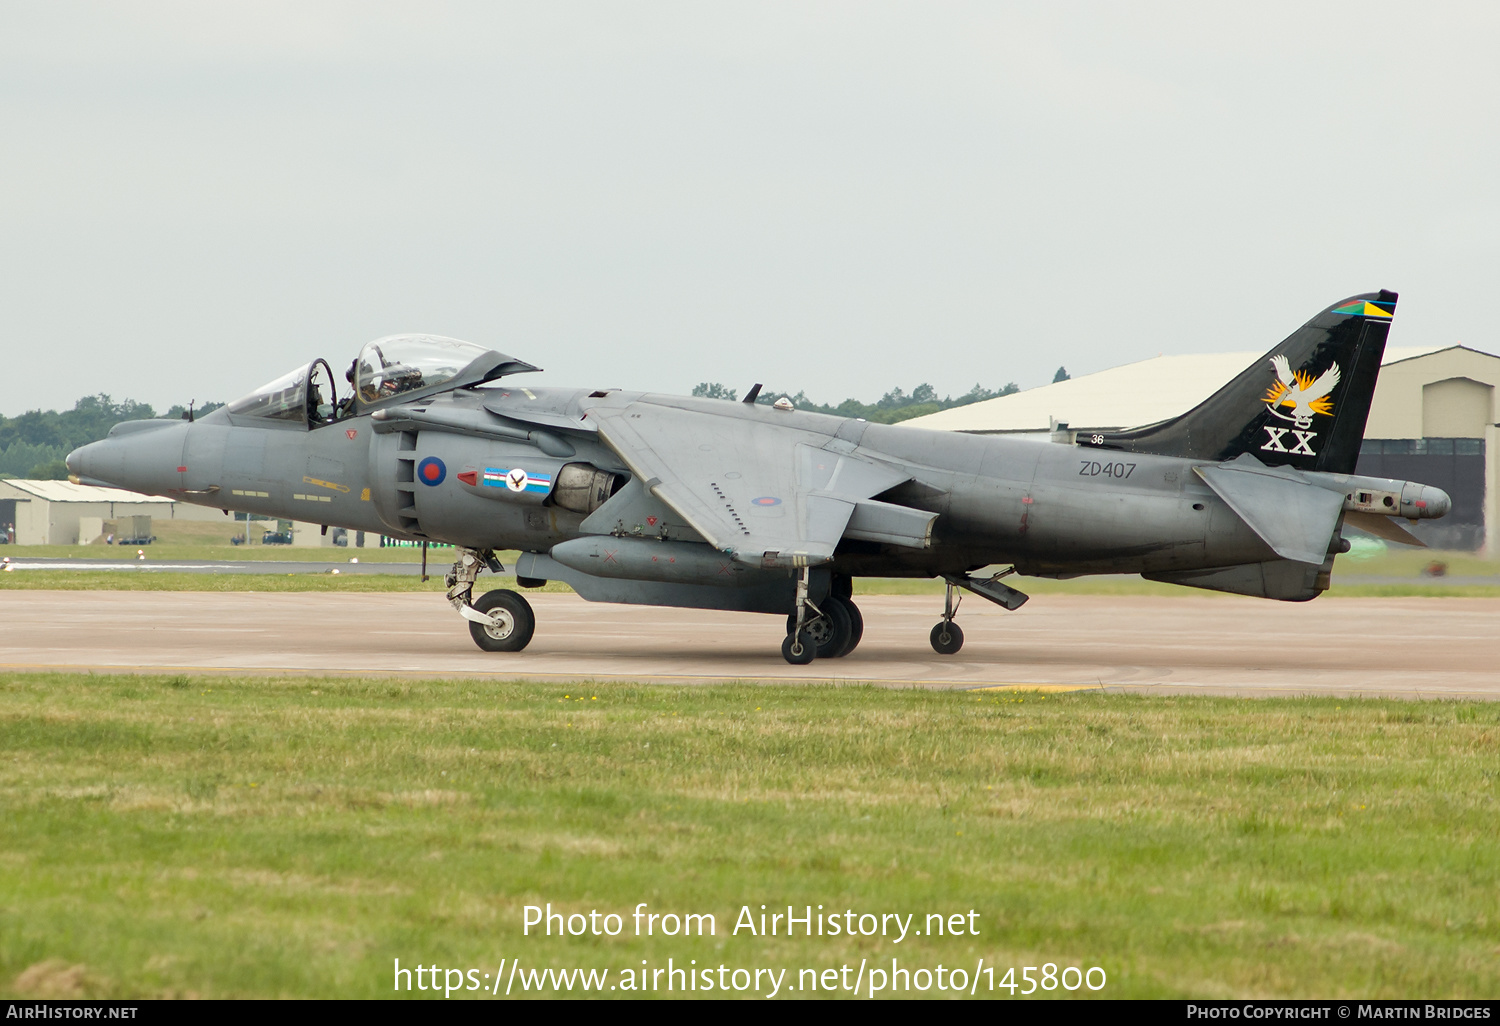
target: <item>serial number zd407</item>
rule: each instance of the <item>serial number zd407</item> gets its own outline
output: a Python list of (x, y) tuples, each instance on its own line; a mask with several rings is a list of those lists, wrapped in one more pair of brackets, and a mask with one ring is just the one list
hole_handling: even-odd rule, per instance
[(1134, 463), (1089, 461), (1084, 459), (1081, 463), (1080, 476), (1103, 476), (1121, 479), (1125, 479), (1130, 477), (1137, 465)]

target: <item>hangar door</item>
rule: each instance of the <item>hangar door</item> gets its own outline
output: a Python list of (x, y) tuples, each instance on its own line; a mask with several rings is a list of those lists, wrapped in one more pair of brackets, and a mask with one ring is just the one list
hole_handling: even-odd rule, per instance
[(1419, 439), (1364, 439), (1356, 471), (1365, 475), (1416, 481), (1441, 488), (1448, 492), (1453, 502), (1452, 512), (1441, 520), (1402, 524), (1434, 548), (1477, 550), (1484, 544), (1485, 441), (1481, 437), (1427, 437)]

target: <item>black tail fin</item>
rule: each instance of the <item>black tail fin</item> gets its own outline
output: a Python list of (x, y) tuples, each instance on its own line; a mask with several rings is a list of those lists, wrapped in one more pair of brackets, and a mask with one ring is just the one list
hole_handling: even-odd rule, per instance
[(1248, 452), (1267, 465), (1337, 473), (1354, 472), (1398, 294), (1384, 290), (1347, 299), (1323, 311), (1194, 409), (1170, 420), (1122, 432), (1078, 437), (1079, 444), (1127, 451), (1226, 461)]

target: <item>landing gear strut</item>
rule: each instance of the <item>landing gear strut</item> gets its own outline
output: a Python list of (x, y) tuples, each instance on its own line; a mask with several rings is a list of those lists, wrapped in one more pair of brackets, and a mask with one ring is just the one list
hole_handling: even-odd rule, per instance
[(802, 567), (797, 578), (795, 611), (789, 619), (789, 630), (781, 646), (784, 659), (792, 665), (805, 665), (812, 662), (816, 655), (816, 643), (805, 627), (809, 607), (817, 614), (817, 608), (811, 604), (808, 598), (808, 588), (809, 568)]
[(803, 568), (798, 577), (797, 610), (787, 617), (787, 636), (782, 645), (783, 656), (793, 665), (805, 665), (815, 658), (836, 658), (848, 655), (858, 644), (863, 634), (863, 618), (858, 608), (849, 598), (840, 595), (837, 582), (832, 592), (815, 605), (808, 598), (807, 570)]
[(500, 589), (487, 592), (476, 601), (473, 597), (473, 587), (479, 573), (486, 569), (498, 574), (504, 570), (492, 550), (476, 550), (460, 548), (453, 566), (445, 577), (448, 601), (469, 623), (471, 637), (483, 651), (522, 651), (532, 638), (535, 627), (535, 615), (526, 599), (516, 592)]
[(945, 581), (945, 607), (942, 620), (930, 632), (930, 643), (937, 654), (950, 655), (957, 653), (963, 645), (963, 632), (954, 621), (958, 607), (961, 602), (961, 595), (955, 602), (955, 585), (950, 581)]

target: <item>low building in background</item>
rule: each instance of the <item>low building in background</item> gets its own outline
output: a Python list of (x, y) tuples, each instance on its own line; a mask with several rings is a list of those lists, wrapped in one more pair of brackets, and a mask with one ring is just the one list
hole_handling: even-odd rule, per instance
[[(229, 544), (231, 537), (244, 537), (245, 522), (226, 515), (219, 509), (180, 502), (165, 496), (151, 496), (114, 488), (75, 484), (67, 481), (0, 479), (0, 530), (10, 526), (14, 545), (70, 545), (102, 542), (109, 532), (106, 525), (115, 525), (116, 541), (126, 544), (146, 544), (164, 522), (181, 521), (211, 523), (223, 529), (217, 544)], [(260, 544), (263, 532), (290, 533), (294, 546), (333, 546), (335, 534), (331, 528), (326, 535), (318, 524), (257, 520), (250, 522), (254, 544)]]

